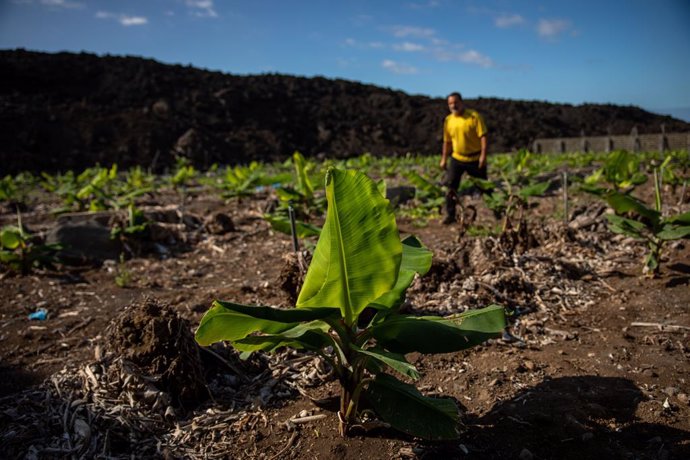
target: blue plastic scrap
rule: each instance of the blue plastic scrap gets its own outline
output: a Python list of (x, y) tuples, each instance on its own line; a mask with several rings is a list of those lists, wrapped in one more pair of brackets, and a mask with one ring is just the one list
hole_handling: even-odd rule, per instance
[(47, 317), (47, 310), (43, 309), (40, 309), (28, 315), (28, 319), (31, 320), (37, 320), (42, 321), (46, 319)]

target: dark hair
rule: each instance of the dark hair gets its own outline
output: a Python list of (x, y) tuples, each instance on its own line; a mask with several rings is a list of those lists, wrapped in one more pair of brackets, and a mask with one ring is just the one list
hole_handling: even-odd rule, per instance
[(451, 92), (447, 97), (447, 99), (451, 97), (455, 97), (462, 101), (462, 97), (460, 93), (458, 92)]

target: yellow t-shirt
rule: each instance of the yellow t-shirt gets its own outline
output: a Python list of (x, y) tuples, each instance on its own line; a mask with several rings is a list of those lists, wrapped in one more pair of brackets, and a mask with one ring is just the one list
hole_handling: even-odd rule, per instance
[(478, 161), (481, 148), (481, 143), (480, 138), (487, 134), (487, 129), (483, 119), (479, 113), (474, 110), (465, 108), (461, 115), (449, 114), (444, 120), (443, 139), (445, 144), (448, 140), (452, 141), (453, 150), (452, 155), (456, 160), (463, 162)]

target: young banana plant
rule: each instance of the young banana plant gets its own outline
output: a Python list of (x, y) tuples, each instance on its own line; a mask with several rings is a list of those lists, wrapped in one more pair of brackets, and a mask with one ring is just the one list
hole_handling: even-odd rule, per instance
[(504, 308), (497, 305), (446, 317), (404, 315), (398, 310), (415, 275), (426, 273), (431, 266), (431, 252), (413, 236), (401, 241), (392, 209), (373, 181), (360, 172), (330, 169), (326, 176), (327, 216), (295, 308), (281, 309), (265, 306), (246, 306), (230, 302), (216, 301), (202, 319), (196, 333), (196, 339), (202, 347), (224, 339), (244, 354), (260, 350), (269, 352), (285, 346), (311, 351), (323, 357), (333, 367), (341, 386), (339, 430), (344, 437), (359, 418), (361, 401), (365, 400), (379, 418), (397, 430), (426, 439), (453, 439), (459, 436), (459, 412), (454, 400), (425, 397), (414, 386), (395, 377), (391, 371), (413, 380), (419, 378), (418, 370), (404, 358), (407, 352), (448, 353), (467, 348), (499, 335), (505, 326)]
[(609, 222), (609, 227), (611, 231), (629, 236), (636, 239), (646, 241), (649, 249), (645, 261), (643, 273), (651, 277), (658, 275), (663, 244), (667, 241), (690, 237), (690, 212), (664, 217), (661, 212), (662, 207), (661, 196), (657, 171), (654, 174), (655, 196), (655, 203), (653, 208), (632, 196), (618, 191), (610, 191), (605, 194), (605, 199), (615, 212), (606, 216)]

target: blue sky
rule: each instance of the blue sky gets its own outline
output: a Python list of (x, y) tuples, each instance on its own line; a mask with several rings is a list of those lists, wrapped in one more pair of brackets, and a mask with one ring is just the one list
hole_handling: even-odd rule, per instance
[(412, 0), (406, 1), (362, 0), (342, 1), (292, 0), (275, 1), (259, 0), (0, 0), (0, 49), (21, 47), (42, 51), (85, 51), (99, 54), (132, 55), (237, 74), (249, 74), (270, 72), (348, 79), (435, 97), (457, 90), (467, 98), (490, 97), (570, 103), (608, 103), (637, 106), (690, 119), (690, 0), (582, 0), (578, 1), (536, 0)]

